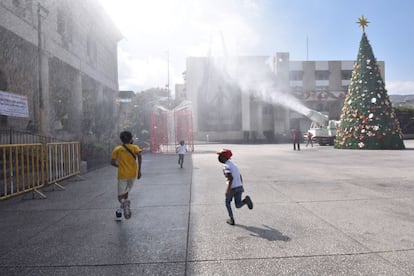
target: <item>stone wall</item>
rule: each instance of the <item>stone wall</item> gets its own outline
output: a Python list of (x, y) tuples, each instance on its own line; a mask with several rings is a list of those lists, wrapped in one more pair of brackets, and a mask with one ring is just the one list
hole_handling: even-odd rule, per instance
[[(115, 104), (115, 98), (118, 91), (117, 52), (117, 43), (123, 37), (109, 19), (97, 0), (66, 0), (44, 1), (28, 0), (26, 1), (0, 1), (0, 84), (6, 91), (27, 96), (29, 103), (29, 118), (21, 119), (11, 118), (0, 118), (0, 122), (8, 126), (21, 129), (25, 127), (28, 120), (32, 120), (39, 126), (41, 117), (45, 130), (45, 134), (65, 138), (72, 138), (81, 139), (84, 132), (90, 132), (91, 128), (84, 123), (83, 115), (87, 113), (83, 108), (96, 107), (89, 115), (94, 114), (101, 119), (103, 113), (107, 123), (113, 123), (116, 115)], [(38, 24), (38, 2), (41, 6), (40, 17), (41, 54), (39, 57)], [(93, 103), (84, 103), (88, 98), (93, 98)], [(39, 75), (41, 80), (42, 89), (39, 93)], [(41, 106), (39, 94), (42, 96), (43, 109)], [(96, 125), (95, 118), (88, 123)]]

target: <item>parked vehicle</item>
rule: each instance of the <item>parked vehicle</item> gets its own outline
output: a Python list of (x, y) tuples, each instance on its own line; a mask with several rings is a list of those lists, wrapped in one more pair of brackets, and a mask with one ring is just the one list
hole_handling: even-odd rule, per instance
[[(319, 112), (314, 110), (310, 110), (306, 116), (312, 121), (310, 127), (308, 131), (312, 134), (312, 140), (320, 145), (333, 145), (336, 135), (336, 131), (339, 121), (333, 120), (329, 120), (328, 116)], [(307, 136), (307, 133), (304, 135)]]

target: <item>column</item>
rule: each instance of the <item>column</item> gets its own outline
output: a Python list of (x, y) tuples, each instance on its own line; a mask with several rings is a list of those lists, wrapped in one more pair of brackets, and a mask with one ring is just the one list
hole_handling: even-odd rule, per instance
[(50, 87), (49, 78), (49, 58), (48, 54), (44, 52), (41, 56), (41, 73), (40, 71), (41, 77), (41, 93), (40, 114), (40, 132), (42, 135), (49, 136), (52, 130), (52, 123), (50, 119), (50, 92), (49, 85)]
[(242, 93), (241, 96), (241, 102), (242, 126), (243, 136), (245, 141), (249, 140), (249, 134), (251, 130), (251, 118), (250, 101), (250, 97), (249, 93)]
[(72, 105), (70, 113), (70, 122), (72, 126), (71, 129), (72, 129), (74, 134), (78, 137), (80, 137), (82, 129), (83, 106), (82, 97), (82, 79), (81, 74), (78, 70), (75, 75), (73, 80), (72, 93)]
[(257, 106), (256, 113), (257, 118), (256, 123), (255, 132), (256, 130), (256, 138), (258, 139), (262, 139), (263, 137), (263, 102), (259, 101), (257, 101), (256, 106)]

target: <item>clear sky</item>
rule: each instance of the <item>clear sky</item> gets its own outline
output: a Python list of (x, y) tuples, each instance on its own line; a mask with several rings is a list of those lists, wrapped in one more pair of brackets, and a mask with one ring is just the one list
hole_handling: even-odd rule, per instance
[(414, 31), (412, 20), (414, 13), (414, 0), (217, 0), (100, 0), (124, 37), (118, 48), (120, 90), (132, 90), (137, 92), (153, 87), (165, 87), (168, 81), (168, 67), (170, 86), (173, 90), (175, 83), (183, 83), (182, 74), (185, 70), (186, 56), (207, 56), (209, 50), (214, 55), (222, 55), (226, 52), (230, 55), (270, 56), (277, 52), (289, 52), (292, 60), (356, 60), (362, 31), (356, 22), (361, 15), (365, 16), (369, 22), (366, 32), (377, 60), (385, 60), (385, 83), (389, 94), (414, 94)]

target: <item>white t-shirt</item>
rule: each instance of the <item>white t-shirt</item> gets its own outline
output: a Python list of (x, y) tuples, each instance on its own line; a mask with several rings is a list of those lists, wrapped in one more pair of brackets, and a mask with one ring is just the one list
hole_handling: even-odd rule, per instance
[(178, 154), (185, 154), (186, 152), (186, 146), (184, 145), (179, 145), (177, 149), (179, 150), (177, 150)]
[(241, 180), (240, 173), (238, 168), (231, 160), (227, 160), (224, 165), (223, 172), (225, 175), (229, 173), (232, 174), (233, 178), (231, 189), (239, 187), (243, 185), (242, 181)]

